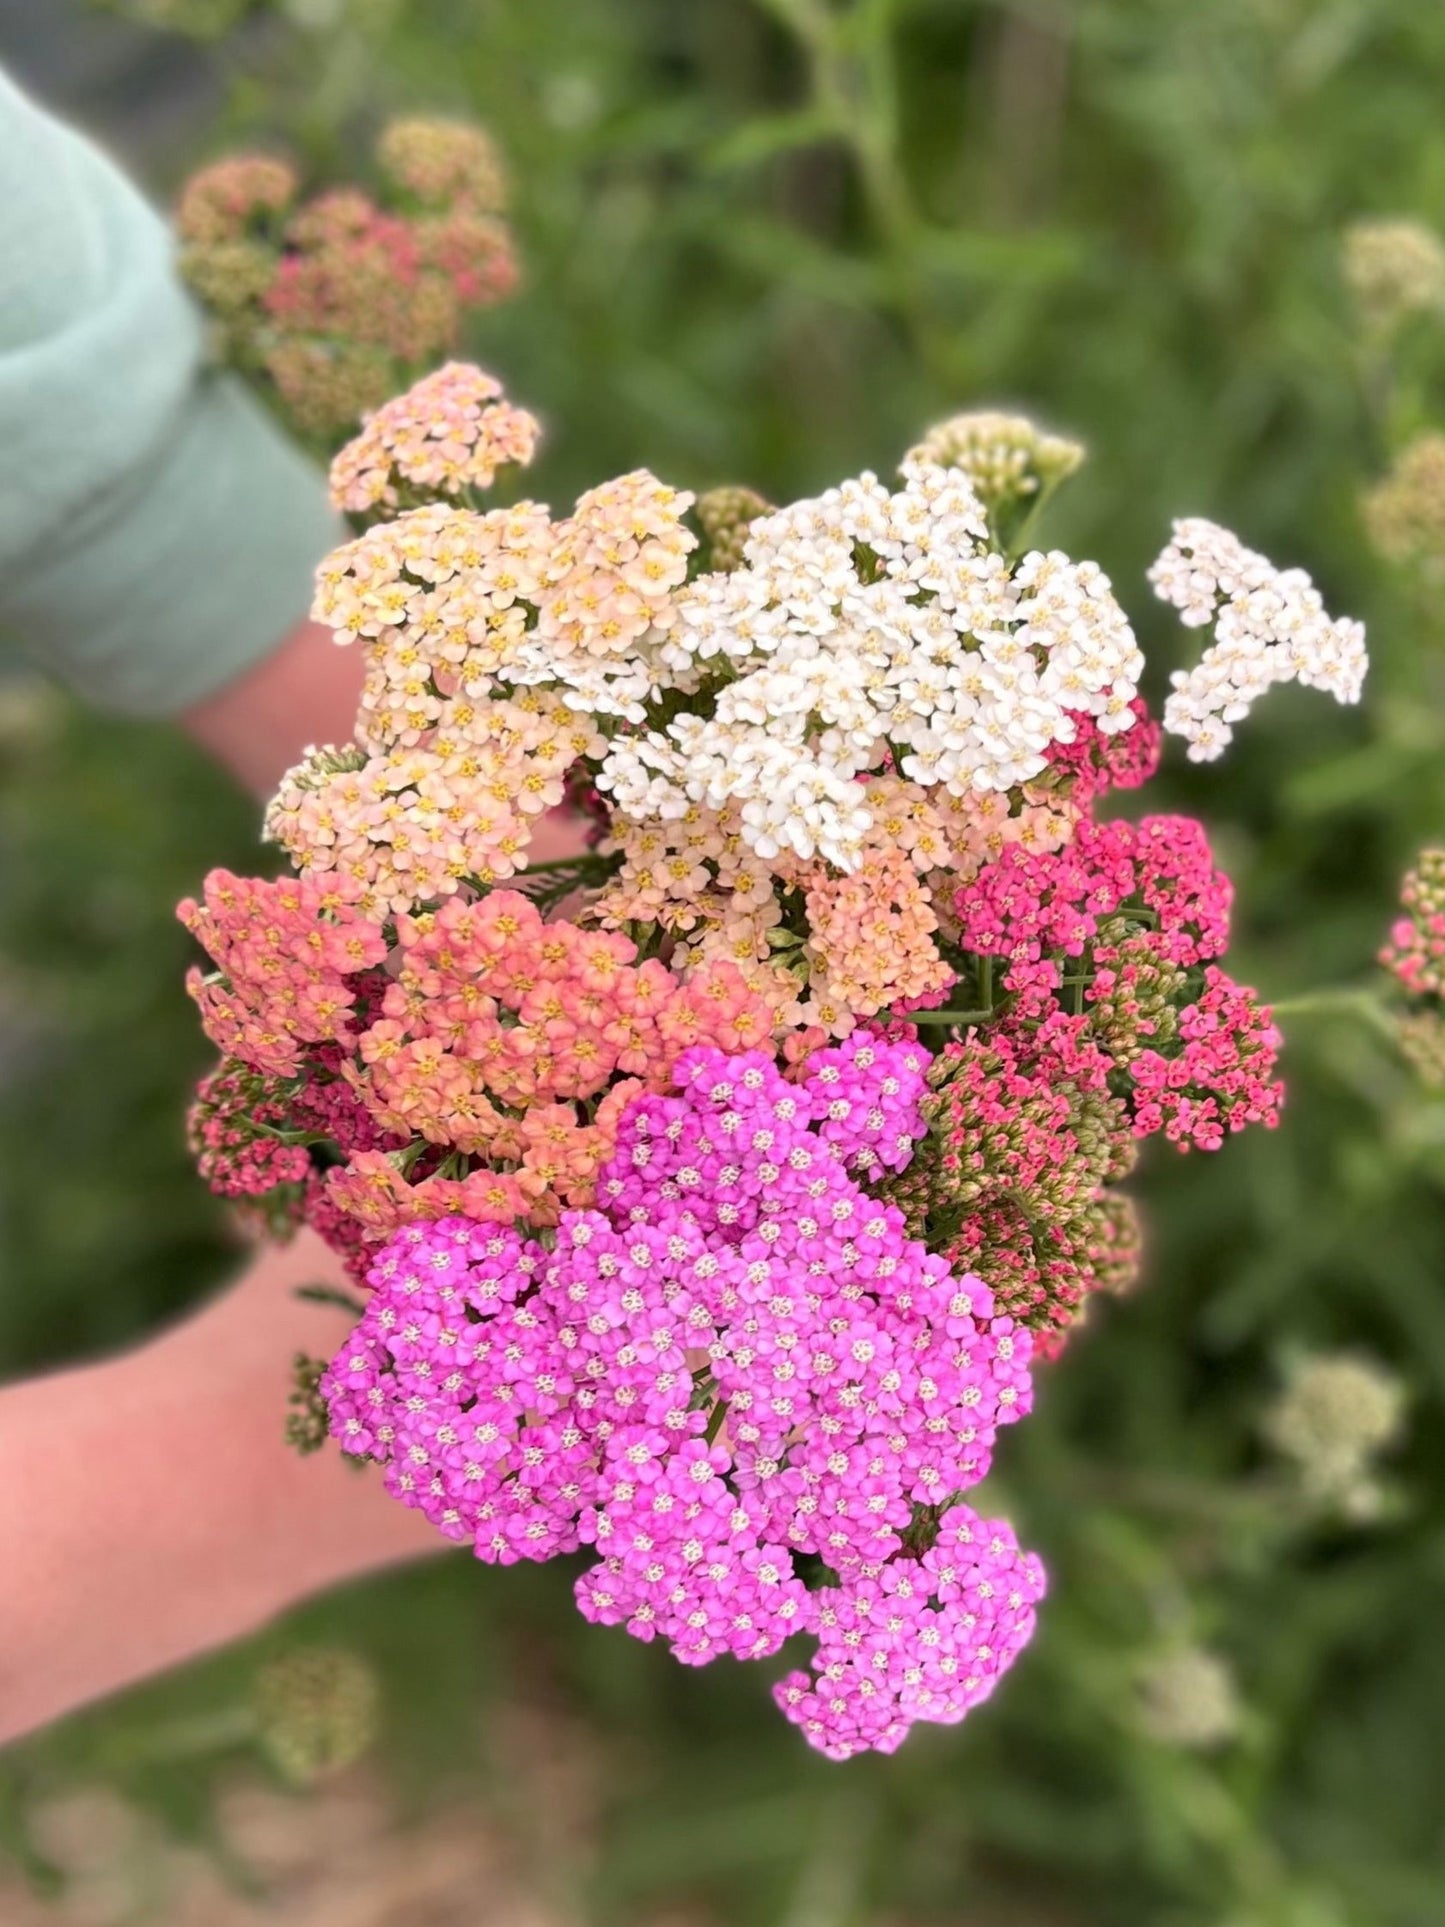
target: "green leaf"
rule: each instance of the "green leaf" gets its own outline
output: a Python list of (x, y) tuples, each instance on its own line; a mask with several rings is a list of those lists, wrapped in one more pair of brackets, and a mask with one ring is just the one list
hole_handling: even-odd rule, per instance
[(843, 131), (837, 113), (820, 103), (759, 118), (744, 123), (705, 150), (702, 163), (708, 172), (722, 174), (754, 167), (778, 155), (839, 138)]

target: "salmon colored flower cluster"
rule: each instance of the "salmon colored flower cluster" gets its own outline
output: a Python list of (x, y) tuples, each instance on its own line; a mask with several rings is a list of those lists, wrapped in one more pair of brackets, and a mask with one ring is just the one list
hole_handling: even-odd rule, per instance
[(286, 1077), (301, 1069), (303, 1045), (351, 1041), (357, 1001), (357, 979), (385, 958), (388, 948), (380, 928), (355, 907), (359, 892), (339, 873), (320, 879), (245, 880), (220, 869), (207, 877), (202, 904), (187, 898), (178, 908), (180, 918), (218, 966), (212, 974), (193, 966), (186, 986), (200, 1007), (207, 1034), (222, 1052), (262, 1072)]
[(857, 870), (840, 877), (824, 873), (811, 879), (805, 889), (806, 909), (816, 961), (812, 974), (820, 1001), (842, 1006), (858, 1017), (869, 1017), (894, 1004), (933, 1001), (957, 979), (931, 940), (939, 922), (908, 852), (898, 847), (865, 854)]
[(450, 362), (371, 414), (360, 434), (344, 447), (331, 466), (331, 491), (336, 507), (360, 514), (381, 506), (395, 507), (405, 493), (410, 500), (434, 494), (451, 497), (489, 489), (501, 468), (530, 463), (539, 431), (534, 417), (504, 400), (499, 382), (466, 364)]
[[(334, 494), (361, 526), (319, 570), (314, 614), (365, 666), (353, 740), (312, 748), (284, 780), (265, 820), (296, 874), (274, 883), (216, 875), (181, 913), (215, 965), (190, 981), (224, 1063), (198, 1096), (191, 1133), (207, 1181), (274, 1229), (311, 1224), (373, 1295), (322, 1384), (334, 1436), (449, 1538), (500, 1564), (593, 1548), (577, 1599), (588, 1618), (664, 1641), (683, 1663), (769, 1656), (801, 1632), (817, 1649), (775, 1689), (780, 1709), (830, 1758), (896, 1747), (916, 1720), (957, 1721), (987, 1695), (1029, 1639), (1044, 1577), (1007, 1527), (968, 1508), (1002, 1426), (1027, 1412), (1030, 1356), (1057, 1356), (1092, 1301), (1134, 1282), (1142, 1239), (1124, 1182), (1149, 1138), (1207, 1152), (1280, 1110), (1271, 1010), (1224, 971), (1233, 891), (1193, 818), (1102, 814), (1154, 774), (1162, 738), (1136, 688), (1142, 661), (1129, 621), (1096, 564), (1020, 547), (1024, 530), (1082, 453), (1011, 415), (960, 417), (918, 443), (892, 487), (870, 474), (777, 510), (746, 489), (694, 496), (640, 469), (589, 488), (563, 516), (531, 500), (487, 506), (484, 491), (532, 458), (539, 427), (484, 371), (450, 362), (377, 411), (335, 461)], [(1191, 744), (1220, 741), (1257, 685), (1291, 678), (1350, 696), (1364, 662), (1359, 625), (1325, 620), (1312, 590), (1218, 532), (1169, 550), (1155, 580), (1193, 623), (1219, 615)], [(1412, 994), (1443, 999), (1445, 858), (1412, 879), (1388, 959)], [(488, 155), (459, 132), (394, 133), (389, 163), (415, 194), (486, 194)], [(540, 822), (580, 804), (571, 853), (532, 863)], [(1225, 690), (1246, 630), (1278, 657)], [(212, 189), (204, 210), (277, 191), (262, 177)]]
[(483, 1215), (546, 1222), (560, 1203), (589, 1204), (597, 1167), (609, 1153), (619, 1109), (632, 1095), (661, 1084), (679, 1053), (700, 1043), (740, 1050), (767, 1041), (773, 1032), (773, 1011), (722, 961), (680, 982), (656, 958), (637, 963), (635, 947), (626, 937), (557, 920), (545, 923), (526, 896), (500, 889), (468, 903), (453, 896), (433, 915), (399, 919), (395, 973), (380, 998), (379, 1013), (358, 1039), (364, 1099), (378, 1123), (408, 1139), (415, 1137), (505, 1171), (504, 1208)]

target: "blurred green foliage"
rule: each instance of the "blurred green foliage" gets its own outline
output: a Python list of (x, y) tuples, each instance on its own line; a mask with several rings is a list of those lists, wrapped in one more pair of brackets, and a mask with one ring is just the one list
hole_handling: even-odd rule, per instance
[[(1190, 643), (1149, 602), (1140, 576), (1176, 513), (1213, 513), (1278, 560), (1310, 567), (1333, 609), (1368, 618), (1375, 665), (1363, 713), (1342, 715), (1296, 690), (1270, 696), (1222, 767), (1171, 766), (1149, 803), (1201, 813), (1239, 887), (1237, 966), (1270, 996), (1367, 976), (1406, 860), (1445, 831), (1445, 627), (1434, 588), (1385, 569), (1365, 548), (1357, 499), (1407, 434), (1442, 417), (1445, 333), (1420, 323), (1383, 370), (1361, 347), (1338, 265), (1341, 229), (1364, 215), (1445, 213), (1445, 10), (1413, 0), (695, 0), (346, 0), (292, 5), (208, 53), (230, 85), (211, 151), (264, 132), (340, 179), (364, 169), (369, 135), (398, 108), (475, 113), (510, 154), (527, 286), (470, 344), (549, 425), (538, 489), (553, 500), (639, 462), (688, 487), (747, 480), (777, 500), (894, 458), (926, 422), (962, 405), (1011, 401), (1090, 443), (1094, 458), (1063, 498), (1050, 537), (1103, 562), (1138, 618), (1157, 690)], [(679, 1895), (722, 1922), (1027, 1921), (1034, 1927), (1439, 1927), (1445, 1901), (1445, 1107), (1420, 1096), (1384, 1039), (1342, 1015), (1301, 1017), (1290, 1033), (1286, 1122), (1210, 1158), (1157, 1156), (1138, 1182), (1151, 1232), (1147, 1290), (1099, 1312), (1059, 1366), (1041, 1372), (1036, 1416), (1007, 1440), (993, 1490), (1053, 1574), (1038, 1641), (997, 1698), (960, 1732), (919, 1732), (897, 1758), (828, 1768), (781, 1726), (751, 1668), (685, 1672), (659, 1653), (579, 1623), (561, 1570), (480, 1572), (455, 1559), (306, 1609), (298, 1629), (365, 1653), (383, 1678), (384, 1753), (412, 1800), (461, 1771), (479, 1773), (505, 1812), (508, 1763), (491, 1713), (527, 1680), (593, 1726), (608, 1763), (605, 1837), (574, 1870), (585, 1918), (625, 1924)], [(0, 1246), (2, 1363), (12, 1369), (113, 1344), (209, 1285), (227, 1263), (221, 1223), (185, 1165), (179, 1117), (202, 1052), (179, 981), (184, 948), (169, 906), (214, 861), (246, 861), (254, 815), (165, 736), (86, 719), (12, 685), (0, 726)], [(1308, 1515), (1269, 1462), (1260, 1427), (1291, 1350), (1365, 1350), (1409, 1383), (1408, 1443), (1389, 1469), (1399, 1500), (1369, 1528)], [(67, 1776), (103, 1773), (203, 1833), (198, 1788), (230, 1756), (191, 1715), (232, 1705), (255, 1658), (244, 1653), (73, 1723), (13, 1754), (0, 1784), (0, 1837), (22, 1843), (24, 1800)], [(1158, 1665), (1201, 1646), (1221, 1657), (1238, 1704), (1207, 1751), (1159, 1736)], [(181, 1767), (148, 1735), (198, 1731)]]

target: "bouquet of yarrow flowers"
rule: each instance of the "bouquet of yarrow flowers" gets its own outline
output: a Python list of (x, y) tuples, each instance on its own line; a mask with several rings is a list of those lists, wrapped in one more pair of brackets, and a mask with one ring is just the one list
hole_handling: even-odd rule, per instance
[[(1271, 1011), (1222, 969), (1232, 892), (1195, 820), (1101, 818), (1101, 801), (1150, 777), (1162, 739), (1137, 692), (1142, 656), (1099, 568), (1026, 545), (1038, 512), (1082, 452), (1013, 416), (966, 415), (930, 431), (890, 485), (870, 473), (782, 509), (741, 488), (695, 498), (641, 470), (592, 488), (562, 520), (531, 500), (483, 508), (482, 493), (532, 456), (538, 425), (478, 369), (453, 363), (378, 410), (333, 466), (333, 491), (359, 532), (321, 567), (314, 614), (367, 662), (354, 742), (314, 750), (286, 777), (266, 819), (295, 872), (273, 881), (215, 873), (180, 913), (213, 961), (190, 985), (223, 1063), (201, 1086), (191, 1128), (205, 1178), (276, 1233), (305, 1221), (344, 1257), (367, 1302), (317, 1389), (340, 1449), (379, 1462), (388, 1491), (489, 1563), (590, 1552), (575, 1593), (584, 1616), (666, 1644), (682, 1662), (767, 1658), (807, 1635), (812, 1658), (773, 1686), (783, 1713), (830, 1757), (895, 1747), (915, 1720), (955, 1722), (987, 1695), (1030, 1637), (1045, 1576), (1008, 1527), (969, 1506), (1002, 1427), (1029, 1412), (1031, 1358), (1058, 1352), (1095, 1291), (1123, 1289), (1138, 1270), (1137, 1224), (1121, 1184), (1148, 1136), (1206, 1150), (1279, 1110)], [(1170, 695), (1163, 722), (1209, 758), (1268, 684), (1293, 678), (1356, 701), (1366, 661), (1359, 625), (1330, 619), (1305, 575), (1279, 571), (1213, 523), (1181, 522), (1152, 573), (1157, 591), (1215, 639)], [(528, 865), (535, 834), (574, 822), (573, 852)]]

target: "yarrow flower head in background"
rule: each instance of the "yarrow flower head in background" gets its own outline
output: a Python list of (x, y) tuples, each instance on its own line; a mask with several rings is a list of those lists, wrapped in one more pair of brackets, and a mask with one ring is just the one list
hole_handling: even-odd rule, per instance
[(1388, 473), (1365, 493), (1363, 508), (1366, 526), (1375, 548), (1390, 562), (1415, 564), (1430, 577), (1438, 576), (1445, 561), (1445, 434), (1427, 430), (1403, 447)]
[(1397, 986), (1393, 1019), (1398, 1047), (1426, 1086), (1445, 1087), (1445, 850), (1424, 849), (1401, 886), (1401, 916), (1396, 919), (1378, 958)]
[(93, 0), (104, 10), (144, 26), (187, 35), (201, 41), (218, 38), (237, 25), (256, 4), (256, 0)]
[(1344, 1353), (1321, 1353), (1295, 1360), (1286, 1383), (1267, 1415), (1264, 1429), (1269, 1442), (1291, 1465), (1305, 1496), (1316, 1506), (1331, 1508), (1358, 1522), (1377, 1516), (1383, 1495), (1374, 1471), (1376, 1458), (1398, 1440), (1406, 1410), (1405, 1388), (1397, 1378), (1374, 1361)]
[(1445, 241), (1425, 223), (1405, 218), (1384, 218), (1358, 222), (1344, 234), (1343, 273), (1367, 335), (1379, 341), (1393, 336), (1405, 322), (1418, 315), (1445, 315)]
[(456, 346), (465, 318), (508, 297), (518, 278), (512, 238), (504, 216), (507, 178), (499, 155), (486, 131), (467, 123), (412, 119), (391, 123), (376, 148), (383, 186), (379, 200), (351, 187), (327, 191), (302, 202), (297, 176), (286, 163), (261, 155), (235, 155), (204, 168), (185, 185), (176, 212), (183, 275), (212, 317), (218, 344), (227, 358), (262, 382), (301, 433), (330, 446), (420, 371)]
[[(1139, 1271), (1140, 1229), (1123, 1184), (1147, 1138), (1207, 1151), (1280, 1109), (1271, 1011), (1225, 971), (1232, 891), (1192, 818), (1105, 818), (1100, 807), (1153, 776), (1162, 737), (1137, 690), (1142, 660), (1129, 620), (1097, 565), (1020, 544), (1032, 510), (1081, 456), (1016, 416), (959, 417), (923, 438), (891, 483), (869, 473), (782, 508), (741, 487), (694, 496), (640, 469), (592, 487), (564, 514), (514, 495), (539, 429), (482, 370), (450, 362), (374, 413), (332, 466), (333, 492), (358, 532), (320, 568), (314, 615), (366, 664), (353, 741), (314, 748), (284, 780), (266, 819), (295, 872), (271, 883), (216, 873), (181, 914), (211, 959), (190, 985), (223, 1062), (198, 1092), (191, 1137), (207, 1181), (271, 1230), (313, 1226), (370, 1294), (358, 1326), (324, 1370), (296, 1361), (291, 1435), (312, 1448), (323, 1425), (444, 1535), (496, 1564), (589, 1550), (578, 1607), (692, 1663), (796, 1653), (775, 1694), (783, 1713), (830, 1758), (895, 1747), (916, 1721), (955, 1722), (989, 1693), (1028, 1640), (1044, 1585), (1040, 1562), (970, 1500), (1005, 1426), (1028, 1412), (1031, 1361), (1058, 1354), (1094, 1297), (1127, 1289)], [(1357, 691), (1360, 637), (1210, 524), (1163, 569), (1189, 616), (1239, 592), (1301, 678)], [(408, 132), (392, 151), (420, 192), (453, 185), (478, 159)], [(541, 827), (581, 803), (573, 854), (530, 865)]]
[(1195, 1751), (1207, 1751), (1221, 1747), (1238, 1737), (1245, 1720), (1234, 1672), (1220, 1655), (1200, 1645), (1183, 1645), (1154, 1655), (1142, 1667), (1137, 1683), (1136, 1720), (1143, 1734), (1161, 1745)]

